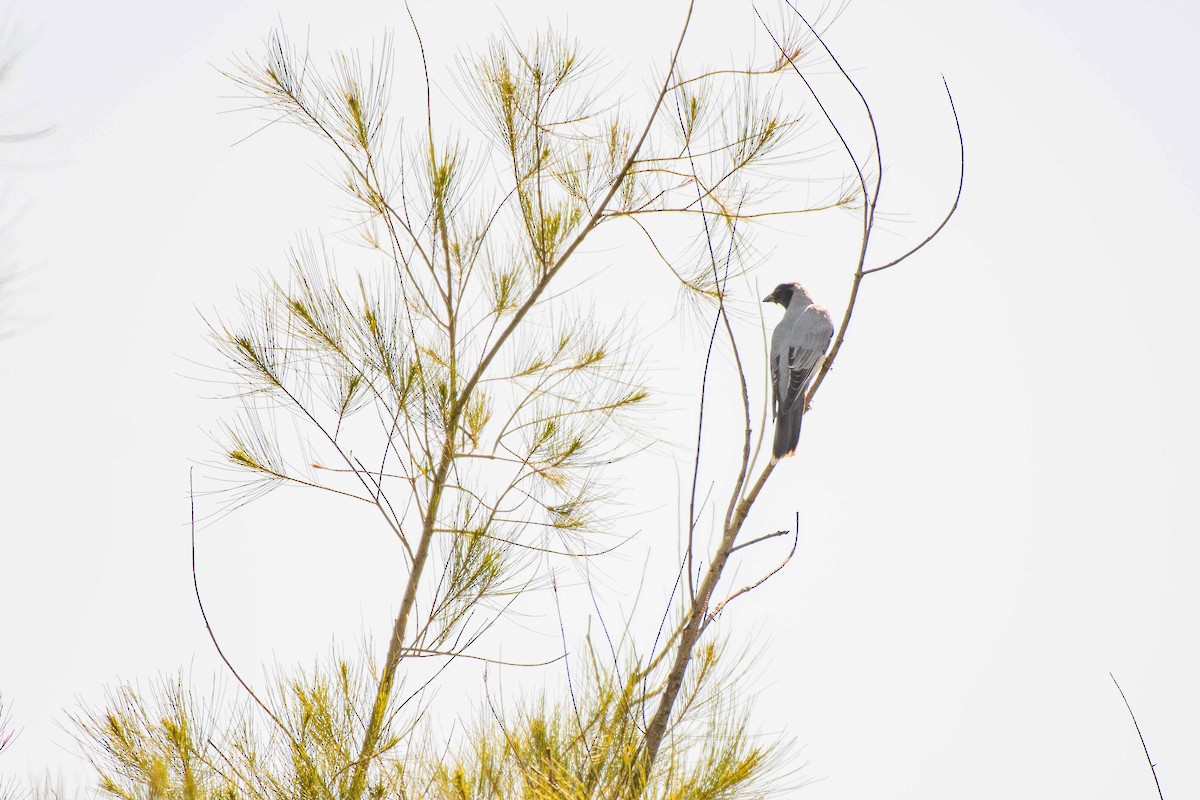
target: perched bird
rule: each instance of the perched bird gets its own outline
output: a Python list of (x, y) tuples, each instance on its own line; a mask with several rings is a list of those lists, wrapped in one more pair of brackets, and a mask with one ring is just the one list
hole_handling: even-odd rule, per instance
[(831, 340), (834, 328), (829, 312), (824, 308), (814, 304), (812, 298), (800, 283), (783, 283), (776, 287), (762, 302), (777, 302), (784, 307), (784, 315), (774, 330), (771, 341), (770, 364), (773, 392), (773, 407), (776, 425), (773, 452), (774, 461), (794, 454), (797, 446), (808, 386), (823, 358)]

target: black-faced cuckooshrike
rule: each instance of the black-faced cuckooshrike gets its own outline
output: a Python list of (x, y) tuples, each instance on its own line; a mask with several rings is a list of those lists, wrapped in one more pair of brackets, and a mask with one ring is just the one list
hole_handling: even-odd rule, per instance
[(773, 452), (774, 462), (794, 454), (798, 441), (808, 385), (820, 366), (832, 337), (834, 328), (830, 314), (825, 308), (815, 305), (807, 290), (799, 283), (783, 283), (776, 287), (762, 302), (777, 302), (784, 307), (784, 315), (775, 328), (771, 339), (770, 366), (773, 390), (773, 408), (776, 425)]

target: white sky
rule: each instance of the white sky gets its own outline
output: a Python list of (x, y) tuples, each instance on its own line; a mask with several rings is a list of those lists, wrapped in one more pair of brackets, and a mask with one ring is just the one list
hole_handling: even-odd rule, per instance
[[(1169, 798), (1200, 795), (1200, 716), (1198, 437), (1194, 297), (1200, 292), (1196, 112), (1188, 92), (1200, 35), (1200, 9), (1190, 2), (1148, 2), (1117, 15), (1080, 0), (855, 1), (828, 37), (872, 99), (883, 133), (892, 218), (876, 261), (924, 232), (950, 195), (955, 165), (939, 74), (950, 79), (967, 137), (968, 183), (960, 212), (940, 240), (903, 267), (869, 281), (854, 331), (804, 430), (800, 457), (778, 471), (755, 518), (770, 530), (802, 508), (802, 546), (788, 571), (724, 619), (726, 633), (757, 656), (750, 682), (763, 731), (782, 731), (802, 745), (808, 798), (1152, 797), (1153, 785), (1129, 718), (1107, 674), (1115, 673), (1133, 703)], [(341, 217), (321, 152), (295, 130), (276, 127), (235, 145), (258, 127), (219, 72), (235, 54), (255, 53), (278, 20), (315, 48), (369, 46), (388, 28), (397, 32), (399, 74), (413, 74), (406, 23), (396, 3), (217, 0), (204, 3), (16, 1), (9, 16), (24, 28), (20, 67), (2, 89), (9, 127), (55, 125), (49, 138), (3, 147), (8, 181), (5, 261), (18, 266), (16, 335), (0, 342), (0, 686), (23, 732), (0, 771), (84, 774), (61, 727), (77, 700), (100, 702), (106, 686), (184, 669), (203, 687), (216, 666), (190, 591), (186, 490), (189, 465), (207, 458), (219, 409), (201, 364), (216, 364), (196, 309), (233, 311), (235, 289), (283, 269), (285, 248), (303, 231), (335, 233)], [(363, 630), (381, 632), (397, 602), (392, 541), (341, 506), (294, 493), (275, 495), (203, 531), (200, 561), (211, 614), (230, 653), (254, 676), (262, 663), (308, 663), (335, 639), (352, 650)], [(682, 2), (537, 5), (415, 2), (437, 81), (449, 94), (452, 57), (478, 48), (505, 18), (519, 37), (549, 20), (625, 69), (624, 96), (636, 100), (676, 35)], [(828, 306), (839, 308), (847, 286), (846, 219), (837, 213), (772, 241), (761, 284), (802, 278)], [(686, 58), (723, 64), (748, 48), (754, 30), (748, 4), (701, 0)], [(687, 430), (689, 390), (677, 387), (661, 404), (666, 429)], [(639, 289), (629, 307), (662, 324), (675, 299)], [(652, 505), (669, 464), (626, 477)], [(588, 257), (619, 275), (630, 256), (612, 246)], [(652, 552), (673, 552), (674, 532), (638, 541)], [(505, 681), (535, 686), (557, 676), (509, 674)], [(666, 324), (654, 342), (694, 331)]]

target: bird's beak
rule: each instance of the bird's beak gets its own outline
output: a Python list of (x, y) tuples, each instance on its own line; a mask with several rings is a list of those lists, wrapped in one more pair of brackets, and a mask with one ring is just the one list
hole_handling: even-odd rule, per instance
[(775, 296), (774, 293), (773, 293), (762, 299), (762, 302), (767, 303), (767, 302), (771, 302), (775, 300)]

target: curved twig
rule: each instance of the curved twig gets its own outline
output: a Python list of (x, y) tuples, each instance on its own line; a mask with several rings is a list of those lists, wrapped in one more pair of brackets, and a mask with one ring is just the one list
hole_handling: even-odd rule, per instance
[[(702, 627), (706, 627), (721, 613), (724, 608), (737, 598), (759, 587), (772, 577), (780, 572), (791, 561), (798, 547), (799, 527), (799, 512), (797, 512), (792, 545), (789, 552), (776, 567), (755, 582), (742, 587), (735, 591), (714, 607), (709, 613)], [(785, 531), (780, 531), (775, 533), (762, 536), (733, 548), (732, 551), (782, 535), (786, 535), (793, 532)]]
[(953, 97), (944, 75), (943, 81), (954, 119), (960, 151), (960, 170), (956, 194), (953, 202), (948, 212), (938, 226), (923, 240), (917, 245), (898, 257), (882, 265), (864, 269), (862, 274), (867, 275), (882, 271), (898, 264), (917, 252), (936, 237), (946, 225), (957, 209), (961, 198), (965, 181), (965, 147), (962, 130)]
[[(195, 530), (195, 505), (193, 481), (193, 469), (189, 468), (190, 535), (191, 549), (191, 570), (195, 595), (205, 628), (219, 657), (235, 679), (292, 744), (292, 751), (306, 762), (306, 766), (316, 772), (316, 767), (309, 758), (305, 749), (298, 744), (291, 731), (278, 716), (258, 695), (236, 669), (223, 651), (207, 616), (200, 593), (198, 582)], [(325, 786), (325, 795), (333, 800), (333, 796)]]
[(1144, 737), (1132, 708), (1125, 694), (1114, 676), (1111, 672), (1109, 674), (1122, 698), (1130, 715), (1143, 748), (1151, 772), (1154, 779), (1160, 800), (1163, 800), (1163, 794), (1156, 770), (1156, 766), (1151, 757)]
[(866, 180), (861, 167), (848, 143), (808, 79), (795, 63), (792, 56), (780, 43), (756, 9), (755, 14), (781, 53), (806, 86), (839, 139), (856, 172), (864, 197), (863, 226), (858, 261), (854, 272), (848, 301), (835, 338), (810, 387), (806, 402), (811, 402), (831, 369), (843, 343), (856, 305), (862, 281), (865, 276), (897, 265), (922, 248), (941, 232), (957, 209), (965, 182), (965, 148), (961, 126), (947, 80), (942, 76), (949, 99), (960, 146), (960, 174), (955, 198), (947, 214), (933, 232), (917, 245), (899, 257), (878, 267), (864, 268), (882, 184), (882, 161), (879, 134), (870, 105), (861, 89), (843, 66), (822, 37), (790, 0), (784, 1), (802, 22), (830, 58), (839, 72), (859, 97), (867, 117), (873, 138), (875, 159), (879, 174), (876, 179), (873, 193), (868, 197)]

